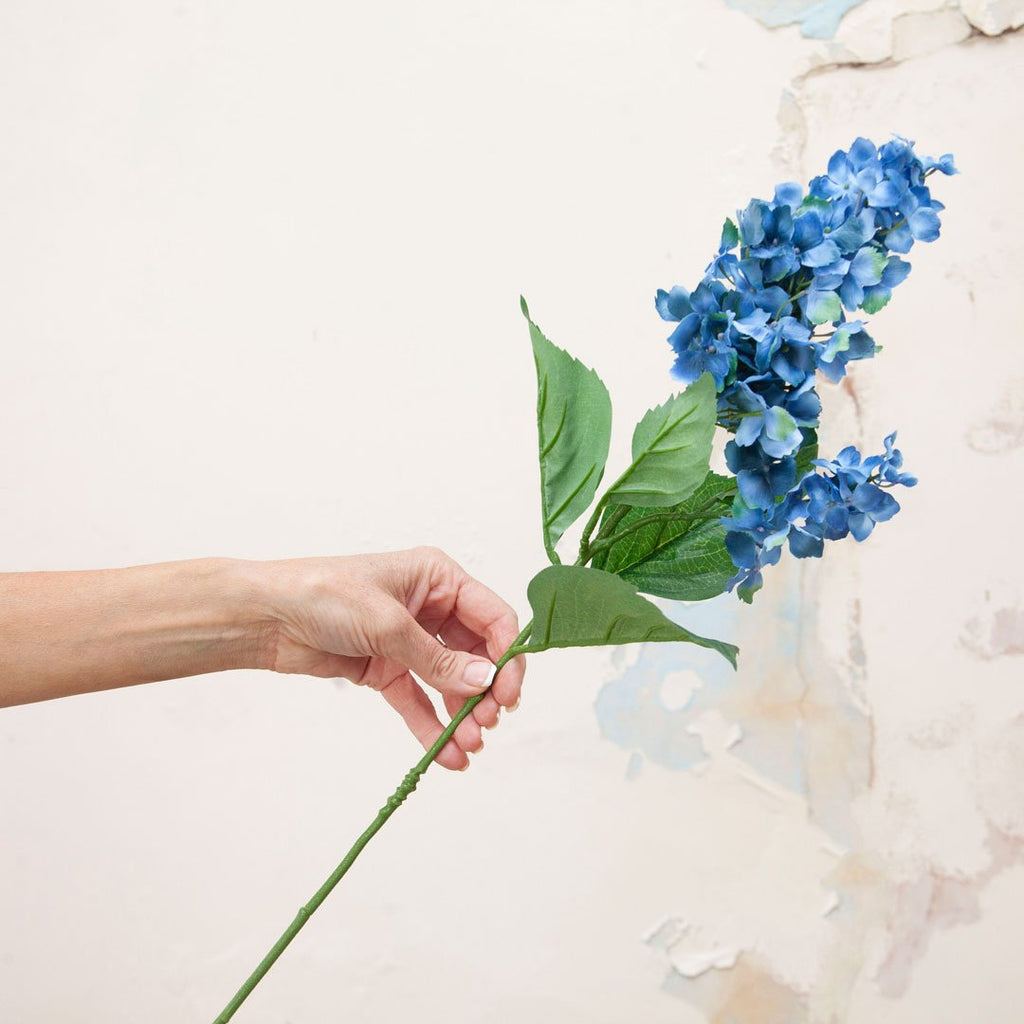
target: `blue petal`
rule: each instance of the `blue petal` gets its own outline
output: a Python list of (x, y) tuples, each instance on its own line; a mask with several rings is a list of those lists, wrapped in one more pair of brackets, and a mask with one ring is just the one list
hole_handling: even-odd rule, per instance
[(784, 252), (774, 255), (764, 264), (763, 279), (769, 283), (779, 281), (794, 271), (799, 265), (799, 260), (795, 252), (788, 248)]
[(796, 352), (792, 349), (787, 349), (779, 352), (771, 362), (771, 367), (783, 381), (792, 386), (796, 387), (800, 385), (806, 380), (810, 367), (798, 365), (802, 361), (796, 357)]
[(828, 176), (835, 182), (840, 184), (846, 182), (849, 178), (851, 169), (845, 152), (841, 150), (835, 152), (829, 160), (827, 167)]
[(748, 315), (735, 320), (734, 325), (740, 334), (753, 338), (758, 341), (771, 338), (773, 331), (765, 326), (769, 318), (768, 312), (761, 309), (756, 309)]
[(865, 540), (873, 530), (874, 522), (869, 516), (861, 512), (854, 511), (849, 514), (849, 530), (858, 542)]
[(731, 473), (736, 474), (742, 469), (746, 468), (743, 450), (738, 447), (735, 442), (731, 440), (725, 444), (724, 454), (726, 463)]
[(746, 504), (763, 509), (770, 508), (774, 503), (775, 496), (764, 474), (756, 471), (741, 471), (737, 476), (737, 484), (740, 496)]
[(827, 239), (803, 253), (801, 262), (806, 266), (813, 267), (822, 267), (830, 265), (839, 259), (841, 254), (837, 245), (832, 240)]
[(759, 245), (764, 240), (764, 229), (763, 222), (764, 216), (768, 209), (767, 204), (758, 200), (751, 200), (745, 209), (740, 213), (739, 222), (739, 228), (744, 244), (751, 246)]
[(908, 275), (911, 269), (911, 264), (895, 256), (889, 258), (888, 262), (882, 274), (880, 283), (887, 288), (892, 289), (902, 282)]
[(866, 246), (858, 251), (851, 262), (850, 273), (861, 286), (866, 286), (878, 284), (887, 265), (888, 260), (884, 253), (872, 246)]
[(867, 192), (867, 197), (872, 206), (880, 208), (890, 208), (898, 205), (904, 192), (889, 180), (883, 180)]
[(775, 284), (762, 290), (757, 291), (753, 297), (757, 307), (766, 310), (773, 319), (780, 311), (784, 312), (791, 304), (790, 295), (783, 289)]
[(937, 214), (932, 208), (920, 208), (910, 215), (907, 223), (914, 238), (921, 241), (930, 242), (936, 240), (939, 236), (940, 222)]
[(875, 159), (877, 155), (877, 149), (874, 143), (870, 140), (863, 137), (858, 137), (851, 146), (849, 152), (849, 157), (854, 166), (861, 167), (866, 163)]
[[(759, 441), (763, 451), (773, 458), (783, 458), (790, 455), (799, 448), (803, 440), (803, 436), (799, 428), (795, 428), (790, 434), (781, 439), (772, 439), (763, 434)], [(783, 493), (795, 484), (795, 476), (793, 482), (783, 491), (776, 490), (777, 496)]]
[(804, 191), (803, 186), (795, 182), (788, 182), (775, 185), (774, 201), (776, 205), (785, 205), (792, 208), (796, 208), (800, 203), (803, 197)]
[(839, 288), (839, 295), (843, 304), (847, 309), (854, 310), (859, 308), (864, 298), (864, 287), (852, 276), (846, 278)]
[(742, 419), (735, 435), (735, 443), (741, 447), (747, 447), (753, 444), (760, 435), (763, 427), (763, 417), (756, 415), (749, 415)]
[(753, 569), (757, 563), (757, 546), (749, 534), (737, 531), (731, 531), (726, 533), (724, 540), (725, 546), (736, 568)]
[(656, 296), (656, 309), (663, 319), (669, 321), (679, 321), (693, 311), (689, 299), (689, 292), (680, 286), (675, 286), (668, 292), (658, 288)]
[(873, 233), (866, 220), (861, 215), (848, 218), (840, 227), (828, 233), (828, 238), (836, 244), (842, 253), (846, 254), (855, 251), (868, 241)]
[(822, 538), (815, 536), (796, 527), (789, 534), (788, 538), (790, 551), (796, 558), (822, 557), (824, 544)]
[(786, 402), (786, 408), (800, 425), (811, 426), (815, 424), (821, 411), (821, 400), (812, 386), (805, 391), (794, 393)]
[(845, 506), (838, 505), (827, 508), (821, 521), (824, 537), (831, 540), (842, 539), (850, 532), (849, 513)]
[(771, 466), (769, 470), (769, 476), (773, 492), (776, 497), (786, 494), (794, 487), (796, 480), (796, 465), (795, 458), (785, 458)]
[(817, 291), (836, 291), (848, 275), (850, 263), (849, 259), (840, 259), (834, 263), (824, 267), (813, 269), (813, 288)]
[(807, 342), (811, 336), (811, 329), (793, 317), (786, 317), (779, 321), (779, 327), (781, 335), (788, 340), (798, 342)]
[(700, 283), (689, 296), (689, 301), (694, 311), (705, 316), (719, 311), (720, 307), (718, 296), (721, 290), (714, 287), (718, 282), (709, 282), (705, 280)]
[[(900, 509), (899, 504), (892, 495), (870, 484), (861, 484), (854, 493), (854, 508), (869, 515), (877, 522), (882, 522), (891, 519)], [(861, 492), (871, 488), (872, 492), (862, 498)]]
[(922, 166), (925, 171), (936, 169), (947, 175), (959, 173), (958, 169), (954, 165), (954, 161), (953, 154), (949, 153), (943, 155), (937, 160), (930, 157), (924, 157), (922, 160)]
[(690, 350), (685, 350), (679, 353), (671, 370), (671, 375), (687, 384), (691, 384), (698, 379), (706, 369), (705, 361), (702, 357), (703, 353)]
[(850, 361), (872, 357), (877, 349), (873, 339), (866, 331), (860, 330), (850, 336), (846, 359)]
[(690, 313), (681, 320), (667, 340), (677, 352), (681, 352), (688, 347), (697, 334), (701, 324), (701, 317), (696, 313)]
[(820, 217), (816, 211), (809, 211), (798, 216), (794, 221), (793, 244), (801, 250), (809, 249), (823, 240), (823, 226)]
[(905, 223), (888, 231), (884, 239), (884, 244), (891, 250), (898, 253), (905, 253), (909, 252), (913, 244), (914, 238), (909, 226)]

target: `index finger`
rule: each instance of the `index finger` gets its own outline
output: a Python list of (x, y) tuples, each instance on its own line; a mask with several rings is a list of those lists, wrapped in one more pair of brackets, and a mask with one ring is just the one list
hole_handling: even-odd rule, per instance
[[(519, 634), (520, 628), (515, 610), (489, 588), (465, 573), (458, 589), (452, 613), (461, 623), (484, 640), (489, 658), (495, 662), (509, 649)], [(499, 704), (507, 708), (514, 706), (519, 699), (525, 668), (524, 656), (518, 656), (507, 663), (495, 677), (491, 690)]]

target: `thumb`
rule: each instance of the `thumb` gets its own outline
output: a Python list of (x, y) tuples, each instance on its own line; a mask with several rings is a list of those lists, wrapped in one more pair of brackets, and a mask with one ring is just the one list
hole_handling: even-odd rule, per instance
[(401, 663), (428, 684), (443, 693), (463, 698), (475, 696), (484, 690), (492, 681), (495, 667), (488, 659), (448, 647), (426, 631), (406, 609), (402, 608), (402, 617), (396, 617), (395, 625), (381, 643), (382, 653), (387, 657)]

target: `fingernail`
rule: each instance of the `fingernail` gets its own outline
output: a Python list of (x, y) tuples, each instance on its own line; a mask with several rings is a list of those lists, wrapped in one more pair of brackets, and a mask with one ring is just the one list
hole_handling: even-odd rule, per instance
[(517, 698), (517, 700), (514, 705), (513, 705), (505, 710), (509, 713), (514, 712), (519, 706), (521, 698)]
[(484, 728), (490, 730), (496, 728), (500, 721), (501, 708), (499, 707), (494, 723), (484, 726)]
[(463, 681), (467, 684), (474, 687), (482, 688), (486, 687), (493, 678), (495, 671), (495, 667), (486, 661), (475, 661), (468, 664), (465, 669), (463, 675)]

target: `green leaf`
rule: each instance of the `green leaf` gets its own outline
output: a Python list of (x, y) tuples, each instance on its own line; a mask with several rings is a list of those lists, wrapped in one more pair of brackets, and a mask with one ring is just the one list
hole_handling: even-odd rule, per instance
[[(688, 499), (664, 512), (673, 516), (640, 527), (609, 547), (599, 551), (593, 561), (594, 567), (621, 576), (642, 592), (676, 600), (695, 601), (710, 599), (725, 592), (727, 582), (736, 574), (736, 568), (724, 545), (725, 529), (717, 520), (718, 516), (728, 514), (731, 500), (736, 492), (735, 478), (709, 473), (697, 491)], [(651, 517), (650, 509), (631, 507), (613, 529), (616, 536), (642, 519)], [(691, 518), (699, 508), (708, 519)]]
[(683, 501), (694, 492), (707, 475), (716, 416), (716, 391), (713, 378), (707, 372), (684, 391), (646, 413), (634, 431), (632, 446), (633, 462), (607, 492), (610, 503), (650, 507), (668, 507)]
[(519, 649), (524, 652), (537, 652), (554, 648), (613, 645), (643, 642), (687, 642), (718, 651), (735, 667), (738, 650), (734, 645), (701, 637), (672, 622), (656, 606), (639, 595), (632, 585), (615, 575), (592, 568), (556, 565), (545, 568), (532, 579), (528, 587), (528, 598), (533, 612), (534, 626), (528, 643)]
[(531, 319), (525, 300), (521, 298), (521, 308), (528, 321), (538, 377), (537, 414), (544, 544), (551, 562), (560, 562), (554, 547), (566, 530), (591, 504), (603, 474), (609, 449), (612, 411), (609, 393), (597, 373), (551, 343)]
[(720, 242), (720, 251), (728, 251), (735, 247), (739, 241), (739, 232), (737, 226), (730, 218), (726, 218), (723, 224)]
[(802, 428), (804, 440), (795, 456), (797, 476), (798, 481), (807, 472), (815, 470), (811, 460), (818, 458), (818, 439), (816, 431), (809, 428)]

